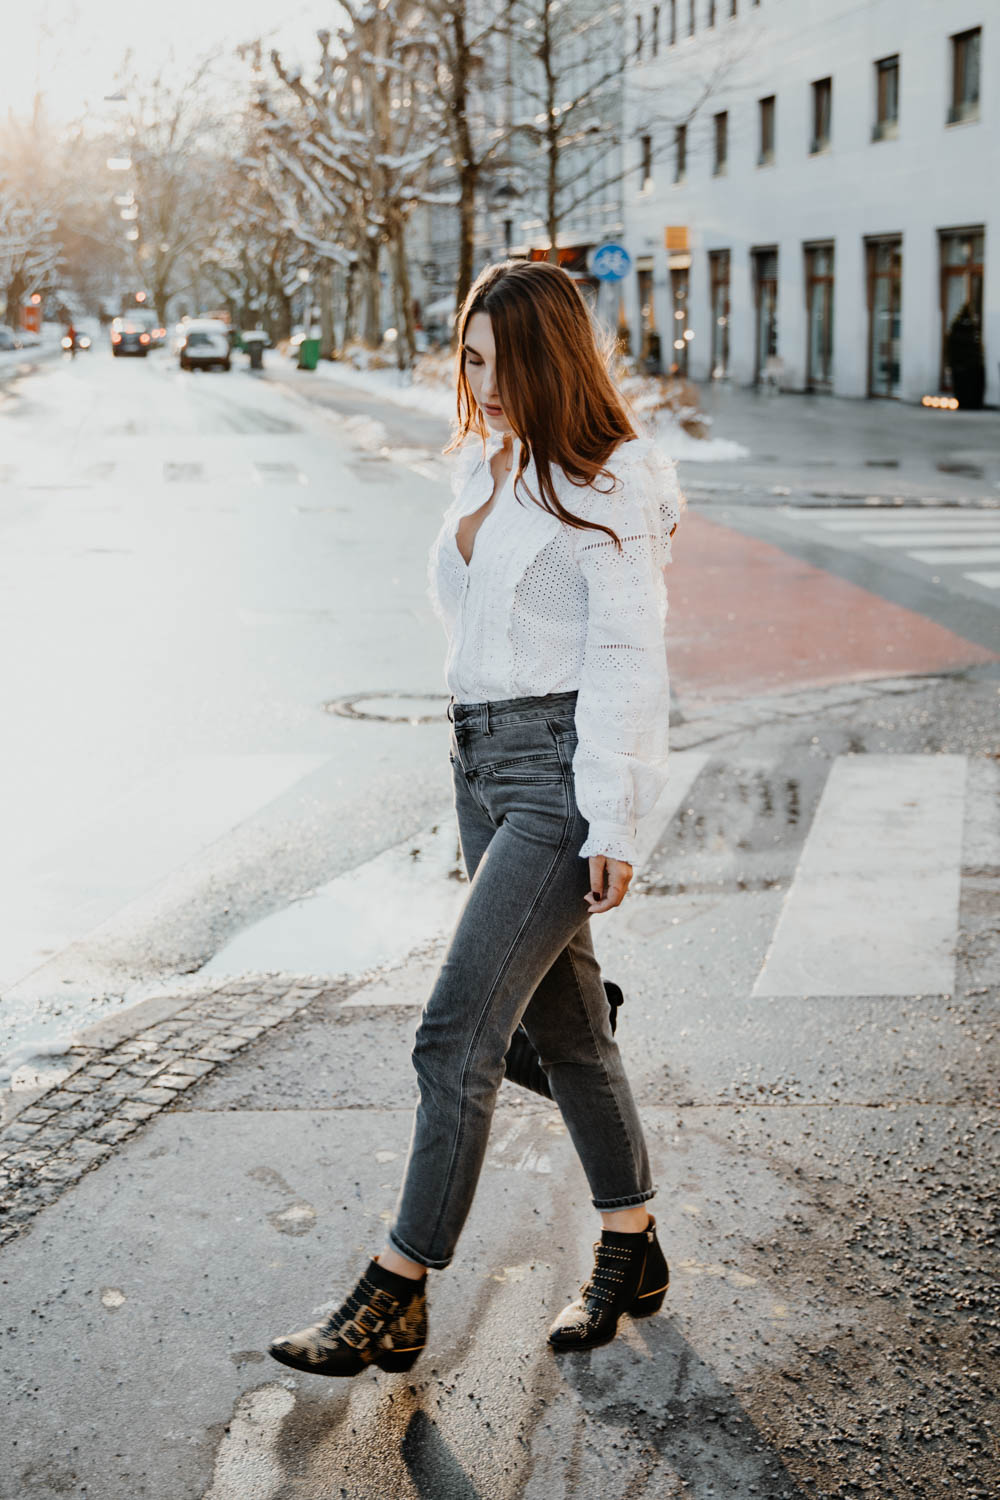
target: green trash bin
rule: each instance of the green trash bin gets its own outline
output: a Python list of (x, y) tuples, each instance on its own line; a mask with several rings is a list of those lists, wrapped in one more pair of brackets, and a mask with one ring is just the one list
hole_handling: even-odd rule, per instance
[(306, 338), (299, 344), (298, 369), (316, 370), (318, 363), (320, 351), (320, 343), (319, 339)]

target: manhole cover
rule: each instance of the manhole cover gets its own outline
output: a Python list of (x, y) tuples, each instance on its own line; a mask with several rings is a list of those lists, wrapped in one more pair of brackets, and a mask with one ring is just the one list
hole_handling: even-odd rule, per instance
[(408, 692), (384, 691), (358, 694), (324, 703), (324, 710), (329, 713), (351, 718), (387, 722), (418, 724), (423, 723), (438, 723), (445, 717), (449, 696), (444, 694), (416, 694)]

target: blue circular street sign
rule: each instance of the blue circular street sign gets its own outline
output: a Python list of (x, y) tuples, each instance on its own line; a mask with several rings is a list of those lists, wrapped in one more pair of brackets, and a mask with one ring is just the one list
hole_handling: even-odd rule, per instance
[(611, 242), (600, 245), (593, 253), (591, 259), (591, 271), (598, 279), (612, 281), (621, 280), (627, 275), (631, 267), (631, 257), (624, 247), (616, 243)]

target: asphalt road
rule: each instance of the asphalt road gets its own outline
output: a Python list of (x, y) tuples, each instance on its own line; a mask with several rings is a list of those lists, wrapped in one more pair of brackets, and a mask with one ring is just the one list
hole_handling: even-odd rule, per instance
[[(264, 1344), (339, 1299), (379, 1240), (396, 1197), (414, 1102), (410, 1038), (462, 897), (449, 804), (439, 632), (423, 593), (425, 554), (444, 502), (437, 425), (324, 385), (319, 403), (244, 373), (182, 377), (165, 359), (115, 364), (99, 353), (7, 387), (0, 514), (9, 723), (3, 807), (5, 846), (2, 1013), (18, 1046), (0, 1142), (17, 1231), (0, 1251), (7, 1395), (0, 1496), (232, 1500), (677, 1497), (711, 1500), (991, 1496), (998, 1487), (995, 1041), (1000, 963), (1000, 776), (994, 591), (938, 564), (792, 513), (797, 502), (693, 501), (669, 576), (676, 707), (674, 770), (629, 898), (594, 927), (601, 967), (625, 989), (618, 1034), (651, 1141), (656, 1214), (673, 1279), (662, 1313), (594, 1353), (556, 1361), (543, 1336), (586, 1274), (598, 1222), (557, 1111), (504, 1085), (480, 1189), (454, 1265), (431, 1282), (431, 1345), (409, 1376), (326, 1382), (270, 1366)], [(327, 713), (325, 704), (347, 698), (383, 718)], [(74, 1033), (77, 1053), (28, 1056)]]

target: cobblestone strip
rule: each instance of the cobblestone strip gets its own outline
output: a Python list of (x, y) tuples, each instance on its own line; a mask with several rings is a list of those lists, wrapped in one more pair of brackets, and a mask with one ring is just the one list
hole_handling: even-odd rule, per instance
[(20, 1233), (38, 1211), (111, 1154), (119, 1144), (215, 1068), (252, 1044), (254, 1040), (325, 993), (342, 988), (327, 981), (291, 981), (288, 976), (234, 980), (191, 1000), (170, 1017), (107, 1049), (74, 1047), (67, 1052), (73, 1061), (71, 1074), (34, 1101), (0, 1131), (0, 1246)]

